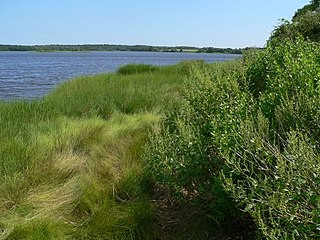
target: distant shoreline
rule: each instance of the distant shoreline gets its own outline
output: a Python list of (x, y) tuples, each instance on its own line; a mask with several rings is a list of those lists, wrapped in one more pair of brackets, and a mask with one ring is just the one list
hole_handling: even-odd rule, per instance
[(31, 46), (21, 45), (6, 45), (0, 44), (0, 51), (22, 51), (45, 52), (72, 52), (95, 51), (126, 51), (149, 52), (175, 52), (198, 53), (209, 53), (240, 54), (244, 53), (242, 52), (250, 48), (222, 48), (207, 47), (199, 48), (201, 47), (178, 46), (173, 47), (163, 46), (159, 46), (137, 45), (120, 45), (98, 44), (68, 45), (35, 45)]

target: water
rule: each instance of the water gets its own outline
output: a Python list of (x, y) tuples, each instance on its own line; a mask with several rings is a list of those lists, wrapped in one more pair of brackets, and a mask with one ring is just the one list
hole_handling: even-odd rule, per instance
[(158, 65), (168, 65), (177, 63), (184, 60), (203, 60), (209, 63), (230, 60), (241, 56), (240, 55), (222, 54), (179, 53), (138, 52), (53, 52), (49, 53), (33, 52), (0, 52), (0, 100), (30, 99), (44, 96), (54, 88), (57, 84), (80, 75), (89, 75), (107, 72), (114, 72), (119, 66), (130, 63), (140, 63)]

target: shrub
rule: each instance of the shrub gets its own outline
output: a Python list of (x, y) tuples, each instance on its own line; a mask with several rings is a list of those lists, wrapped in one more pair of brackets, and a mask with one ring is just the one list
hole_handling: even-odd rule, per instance
[(146, 151), (145, 157), (152, 175), (157, 181), (170, 185), (181, 199), (192, 201), (208, 210), (208, 214), (220, 224), (231, 219), (237, 219), (244, 216), (237, 210), (233, 201), (223, 188), (218, 174), (224, 167), (224, 163), (219, 153), (221, 146), (232, 145), (230, 133), (246, 112), (246, 99), (247, 95), (242, 93), (236, 79), (236, 72), (242, 66), (237, 62), (222, 64), (216, 64), (212, 66), (200, 64), (193, 68), (191, 75), (186, 81), (183, 94), (185, 100), (166, 117), (162, 126), (162, 130), (151, 138), (151, 142)]
[(261, 115), (258, 120), (258, 125), (252, 121), (248, 121), (242, 124), (240, 128), (240, 132), (241, 140), (232, 151), (225, 155), (227, 164), (232, 170), (225, 174), (225, 188), (231, 192), (235, 199), (245, 206), (244, 210), (250, 213), (254, 218), (263, 236), (268, 239), (309, 239), (319, 237), (319, 229), (320, 225), (319, 216), (320, 203), (319, 180), (320, 162), (314, 146), (307, 135), (298, 131), (293, 131), (289, 133), (283, 143), (284, 147), (273, 144), (267, 137), (268, 127), (268, 122)]
[(159, 134), (153, 137), (146, 154), (148, 165), (155, 179), (173, 187), (180, 196), (204, 204), (216, 221), (221, 223), (229, 217), (238, 218), (244, 217), (235, 206), (250, 214), (257, 226), (257, 237), (263, 239), (314, 239), (320, 237), (320, 221), (319, 217), (320, 201), (319, 183), (320, 161), (319, 126), (320, 118), (319, 111), (320, 49), (318, 45), (304, 40), (301, 36), (293, 40), (287, 39), (280, 42), (276, 39), (268, 43), (266, 50), (256, 53), (244, 62), (245, 70), (243, 74), (241, 65), (215, 65), (211, 68), (205, 65), (195, 67), (185, 84), (184, 102), (179, 106), (166, 118)]
[(293, 17), (291, 22), (283, 19), (280, 23), (278, 27), (277, 26), (270, 36), (270, 40), (276, 39), (280, 40), (284, 40), (288, 38), (294, 40), (297, 35), (301, 35), (307, 39), (316, 42), (320, 42), (320, 10), (318, 1), (311, 1), (311, 4), (305, 6), (297, 11)]
[(248, 68), (247, 73), (251, 89), (259, 88), (259, 93), (252, 107), (253, 111), (249, 111), (247, 115), (231, 133), (235, 136), (234, 145), (229, 148), (222, 148), (221, 154), (225, 159), (229, 170), (223, 173), (226, 188), (240, 204), (245, 206), (245, 210), (251, 214), (257, 223), (262, 237), (269, 239), (311, 239), (320, 237), (319, 206), (320, 208), (319, 175), (320, 162), (319, 157), (319, 116), (318, 112), (320, 68), (319, 53), (320, 48), (316, 45), (298, 38), (294, 41), (290, 40), (281, 45), (270, 43), (267, 47)]
[[(307, 126), (312, 128), (312, 131), (316, 130), (317, 126), (311, 127), (310, 123), (314, 122), (311, 115), (317, 111), (311, 105), (306, 103), (310, 101), (317, 102), (320, 76), (320, 47), (309, 42), (305, 41), (298, 37), (296, 41), (287, 40), (285, 44), (279, 45), (275, 41), (270, 43), (267, 47), (265, 51), (261, 52), (255, 61), (248, 67), (246, 72), (251, 92), (254, 94), (263, 113), (269, 119), (271, 126), (271, 131), (276, 131), (279, 135), (282, 132), (286, 133), (291, 128), (295, 128), (298, 122), (300, 127)], [(278, 118), (282, 118), (284, 121), (278, 121)], [(290, 110), (294, 107), (294, 111)], [(308, 106), (308, 109), (303, 108)]]

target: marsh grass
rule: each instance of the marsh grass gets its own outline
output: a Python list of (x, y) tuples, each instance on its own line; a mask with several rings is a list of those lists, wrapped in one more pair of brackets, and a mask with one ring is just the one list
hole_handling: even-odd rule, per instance
[(0, 172), (1, 176), (0, 189), (0, 239), (153, 239), (155, 232), (153, 221), (153, 209), (147, 197), (149, 183), (141, 159), (141, 151), (149, 132), (159, 120), (163, 112), (178, 100), (184, 76), (188, 74), (187, 68), (191, 63), (181, 63), (180, 65), (165, 67), (148, 67), (148, 71), (140, 71), (146, 67), (137, 65), (131, 74), (106, 74), (77, 78), (63, 84), (43, 99), (32, 101), (0, 102)]
[(140, 112), (151, 111), (155, 109), (162, 110), (173, 102), (174, 98), (181, 86), (183, 77), (177, 73), (168, 71), (159, 71), (153, 74), (143, 73), (128, 75), (116, 75), (108, 74), (89, 77), (81, 77), (70, 81), (58, 87), (58, 89), (49, 95), (44, 101), (46, 105), (50, 106), (52, 114), (61, 114), (74, 117), (85, 117), (98, 116), (107, 120), (114, 112), (119, 112), (129, 114)]
[(149, 73), (157, 71), (161, 70), (160, 69), (160, 68), (156, 66), (147, 64), (129, 64), (127, 65), (121, 66), (117, 71), (118, 74), (122, 74), (127, 75), (131, 74), (144, 73)]

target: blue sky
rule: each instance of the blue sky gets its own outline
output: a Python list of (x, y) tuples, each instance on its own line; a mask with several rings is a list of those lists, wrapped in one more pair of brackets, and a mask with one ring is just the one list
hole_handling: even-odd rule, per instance
[(25, 44), (29, 45), (38, 44), (125, 44), (132, 45), (139, 44), (165, 46), (195, 46), (230, 47), (234, 48), (251, 46), (262, 47), (280, 18), (290, 19), (296, 10), (309, 3), (309, 0), (182, 0), (0, 0), (0, 44)]

